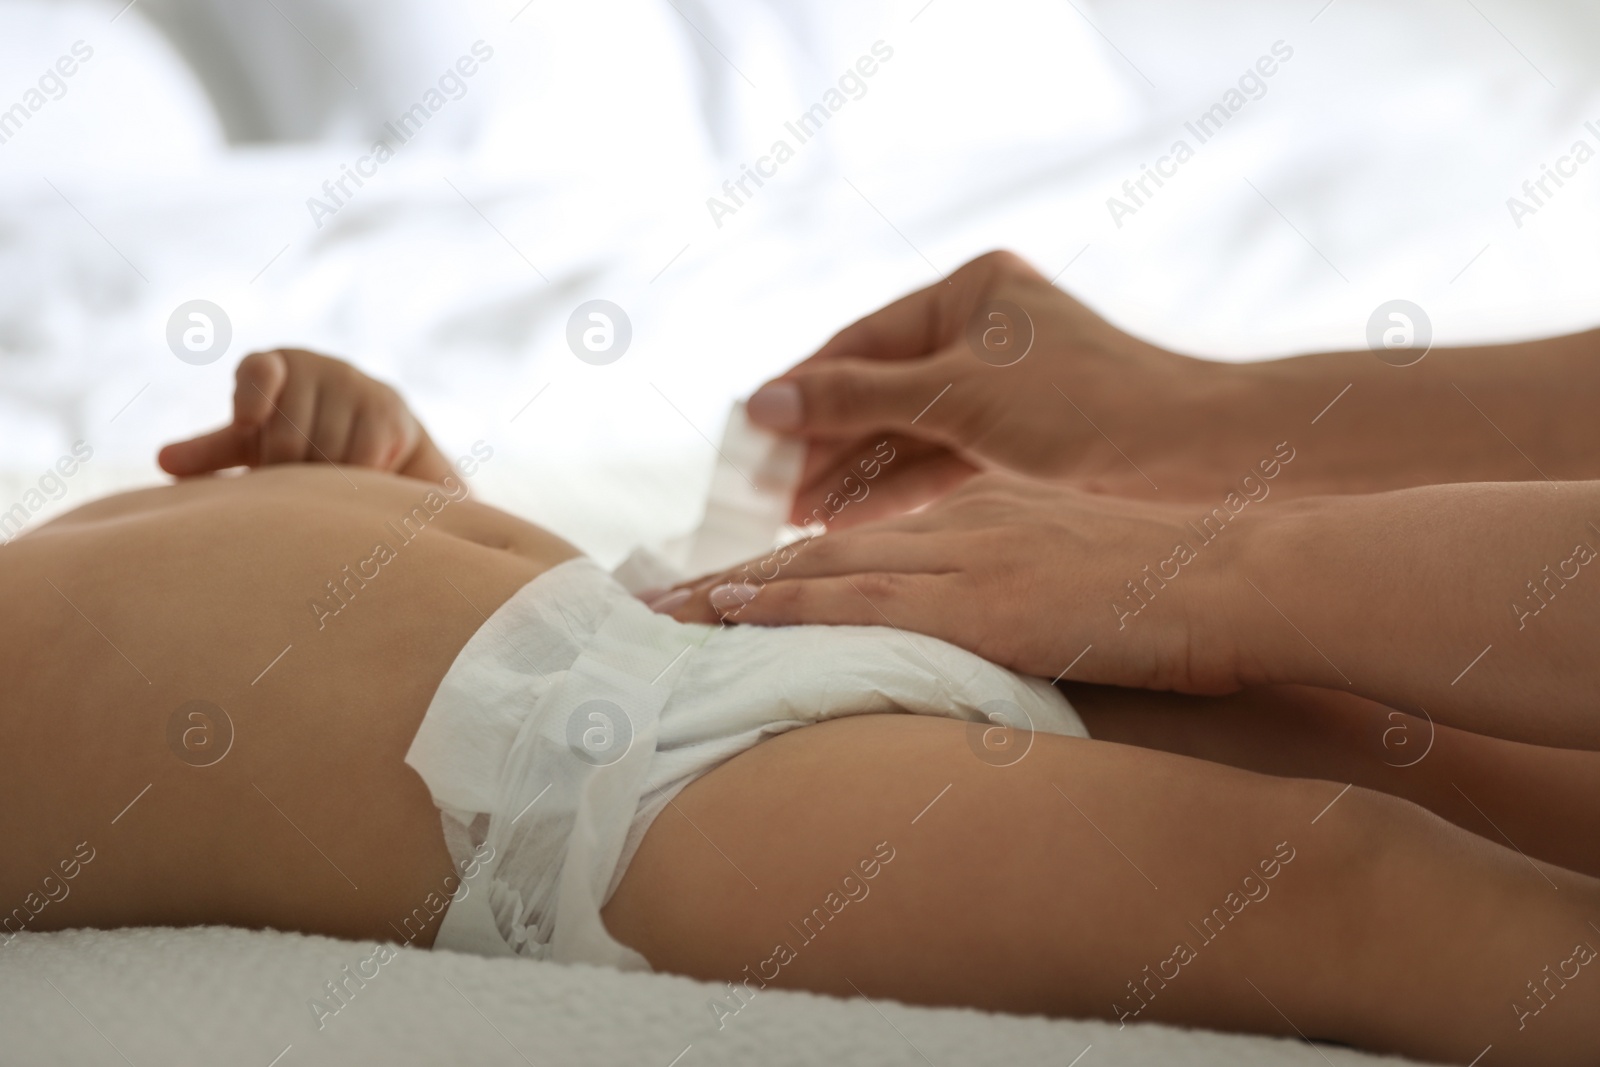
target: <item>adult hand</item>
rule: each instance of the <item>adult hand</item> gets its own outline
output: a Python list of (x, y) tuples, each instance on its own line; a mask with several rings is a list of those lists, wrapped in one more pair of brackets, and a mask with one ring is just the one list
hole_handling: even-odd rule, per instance
[(1466, 483), (1265, 503), (1240, 496), (1212, 509), (1091, 494), (1003, 475), (982, 475), (919, 513), (814, 538), (694, 585), (671, 611), (682, 620), (771, 624), (881, 624), (938, 636), (1023, 673), (1130, 687), (1217, 694), (1250, 685), (1291, 684), (1343, 689), (1397, 709), (1420, 709), (1445, 725), (1530, 743), (1600, 750), (1600, 661), (1592, 652), (1600, 636), (1600, 525), (1600, 481)]
[(840, 332), (814, 355), (756, 392), (748, 404), (751, 418), (769, 429), (806, 438), (811, 446), (791, 517), (798, 525), (828, 512), (817, 510), (886, 438), (898, 456), (872, 488), (871, 498), (839, 513), (838, 527), (917, 507), (986, 467), (1068, 482), (1093, 491), (1149, 496), (1156, 486), (1122, 448), (1134, 450), (1145, 467), (1194, 443), (1173, 413), (1199, 409), (1228, 375), (1229, 367), (1175, 355), (1129, 336), (1059, 290), (1014, 254), (993, 251), (961, 267), (946, 280), (901, 299)]
[[(1207, 546), (1188, 525), (1195, 508), (1091, 494), (1001, 474), (984, 474), (917, 513), (799, 542), (748, 565), (706, 578), (654, 602), (683, 621), (726, 621), (767, 625), (818, 623), (891, 626), (939, 637), (1023, 673), (1057, 679), (1070, 665), (1072, 680), (1197, 693), (1226, 693), (1241, 687), (1233, 634), (1211, 614), (1219, 596), (1253, 595), (1243, 582), (1217, 587), (1247, 535), (1243, 530)], [(1185, 562), (1172, 561), (1179, 543), (1193, 545)]]

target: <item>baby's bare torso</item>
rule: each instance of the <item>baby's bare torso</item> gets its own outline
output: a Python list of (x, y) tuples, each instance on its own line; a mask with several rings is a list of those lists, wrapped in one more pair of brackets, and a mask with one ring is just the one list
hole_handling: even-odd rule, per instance
[(402, 759), (440, 680), (469, 638), (516, 589), (576, 551), (544, 530), (429, 483), (353, 469), (306, 465), (190, 481), (93, 502), (0, 549), (0, 817), (0, 925), (7, 931), (87, 926), (217, 923), (301, 930), (355, 938), (386, 937), (445, 882), (451, 864), (427, 789)]

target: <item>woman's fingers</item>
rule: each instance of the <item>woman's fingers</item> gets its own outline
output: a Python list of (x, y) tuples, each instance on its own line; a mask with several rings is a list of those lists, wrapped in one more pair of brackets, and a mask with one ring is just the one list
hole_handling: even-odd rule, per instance
[(793, 522), (805, 521), (835, 490), (827, 481), (851, 473), (837, 468), (848, 462), (851, 448), (888, 437), (933, 442), (943, 454), (936, 463), (904, 464), (885, 478), (879, 502), (856, 511), (846, 523), (886, 513), (892, 484), (907, 507), (919, 506), (964, 480), (978, 468), (969, 459), (975, 445), (1011, 417), (1017, 379), (996, 380), (997, 369), (978, 357), (967, 335), (969, 320), (995, 292), (1018, 280), (1049, 286), (1028, 264), (1008, 253), (990, 253), (963, 266), (946, 280), (897, 300), (840, 332), (810, 358), (755, 392), (746, 409), (754, 422), (776, 432), (804, 436), (811, 441), (802, 490), (793, 510)]
[(804, 479), (794, 498), (790, 521), (800, 527), (816, 521), (835, 531), (900, 514), (922, 506), (956, 488), (979, 471), (975, 466), (943, 447), (903, 437), (890, 436), (894, 459), (879, 465), (876, 476), (868, 478), (856, 455), (872, 455), (872, 446), (863, 440), (837, 453), (830, 464)]
[(943, 393), (972, 368), (961, 366), (956, 349), (947, 349), (926, 359), (886, 361), (843, 357), (813, 363), (765, 385), (750, 397), (746, 407), (751, 420), (774, 432), (812, 436), (845, 436), (881, 431), (914, 431), (925, 437), (949, 438), (952, 425), (951, 407), (935, 413)]
[(771, 625), (813, 623), (887, 626), (941, 638), (1012, 669), (1048, 678), (1057, 676), (1092, 647), (1097, 651), (1077, 680), (1195, 692), (1228, 692), (1239, 687), (1244, 656), (1231, 627), (1212, 623), (1243, 586), (1227, 550), (1203, 548), (1188, 507), (1096, 496), (1005, 475), (982, 475), (921, 512), (788, 546), (757, 560), (706, 578), (651, 605), (684, 621)]
[[(837, 445), (897, 434), (936, 443), (972, 466), (1005, 469), (1028, 476), (1122, 491), (1129, 456), (1146, 455), (1155, 464), (1195, 465), (1191, 459), (1173, 460), (1173, 442), (1185, 440), (1184, 424), (1212, 417), (1194, 397), (1213, 395), (1223, 378), (1203, 364), (1133, 338), (1064, 293), (1012, 254), (994, 252), (968, 263), (940, 283), (905, 297), (840, 332), (813, 356), (760, 388), (747, 406), (752, 420), (774, 431), (806, 438), (814, 454), (806, 469), (807, 482), (839, 461)], [(952, 479), (968, 472), (953, 462), (942, 467)], [(1141, 472), (1132, 490), (1154, 483)]]
[(940, 311), (941, 302), (949, 299), (951, 287), (947, 283), (939, 282), (909, 294), (858, 320), (835, 335), (812, 356), (798, 366), (803, 367), (835, 358), (844, 357), (886, 360), (911, 359), (926, 355), (940, 345), (937, 330), (942, 318)]
[(1043, 279), (1028, 263), (1009, 251), (993, 251), (969, 261), (945, 279), (899, 299), (860, 320), (835, 335), (818, 352), (798, 366), (805, 367), (843, 356), (881, 360), (915, 359), (957, 340), (965, 328), (966, 318), (1002, 275)]
[[(748, 406), (752, 420), (777, 432), (815, 434), (854, 432), (884, 428), (907, 429), (932, 409), (928, 407), (951, 381), (950, 369), (963, 369), (961, 357), (975, 359), (965, 343), (967, 321), (1003, 276), (1041, 277), (1019, 257), (1007, 252), (991, 252), (965, 264), (948, 278), (899, 299), (837, 333), (819, 351), (755, 393)], [(942, 415), (927, 426), (929, 436), (936, 436), (944, 424)]]
[(950, 539), (927, 535), (934, 521), (921, 516), (910, 516), (890, 524), (886, 523), (856, 531), (807, 539), (776, 549), (766, 555), (667, 591), (658, 591), (646, 601), (654, 609), (685, 621), (750, 621), (742, 616), (728, 617), (728, 612), (742, 605), (743, 590), (761, 590), (782, 582), (853, 578), (866, 574), (938, 577), (956, 570)]
[(942, 575), (870, 571), (860, 573), (821, 577), (783, 578), (761, 584), (737, 581), (719, 584), (673, 613), (680, 621), (719, 622), (773, 626), (801, 624), (884, 626), (898, 627), (941, 637), (949, 630), (936, 586)]
[(654, 597), (656, 609), (676, 615), (686, 601), (680, 594), (687, 591), (691, 602), (703, 601), (709, 590), (720, 585), (741, 583), (759, 585), (781, 579), (832, 577), (871, 572), (940, 575), (973, 569), (976, 561), (970, 558), (979, 537), (995, 525), (995, 518), (971, 489), (961, 489), (924, 511), (881, 520), (860, 527), (803, 539), (773, 550), (763, 556), (687, 582)]

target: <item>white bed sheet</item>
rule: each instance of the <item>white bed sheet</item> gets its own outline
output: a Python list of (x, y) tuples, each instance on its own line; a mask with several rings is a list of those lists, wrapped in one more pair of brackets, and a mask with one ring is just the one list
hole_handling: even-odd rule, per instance
[[(725, 987), (671, 976), (618, 972), (610, 969), (404, 950), (389, 962), (364, 965), (375, 946), (322, 938), (221, 928), (24, 935), (0, 953), (0, 1063), (48, 1067), (230, 1064), (281, 1067), (322, 1064), (459, 1064), (555, 1067), (698, 1067), (848, 1064), (863, 1067), (1142, 1067), (1155, 1062), (1197, 1067), (1401, 1067), (1408, 1062), (1283, 1039), (1233, 1036), (1168, 1027), (1049, 1020), (763, 990), (718, 1027), (711, 1003), (730, 994)], [(372, 976), (332, 1015), (313, 1012), (313, 997), (332, 1007), (324, 983), (343, 978), (345, 968)]]
[[(731, 400), (806, 352), (842, 323), (994, 246), (1014, 247), (1114, 321), (1166, 344), (1225, 359), (1328, 346), (1360, 347), (1369, 311), (1396, 295), (1424, 305), (1440, 342), (1521, 336), (1591, 325), (1599, 314), (1594, 169), (1518, 229), (1504, 202), (1600, 116), (1593, 78), (1575, 61), (1540, 55), (1554, 89), (1492, 30), (1433, 0), (1402, 15), (1344, 0), (1317, 18), (1251, 8), (1222, 27), (1209, 80), (1186, 72), (1170, 93), (1151, 89), (1082, 23), (1047, 23), (1065, 51), (1096, 47), (1100, 73), (1067, 87), (1055, 110), (1108, 108), (1114, 119), (1035, 141), (1012, 129), (1013, 150), (969, 149), (993, 79), (1004, 41), (1026, 29), (1031, 8), (1016, 4), (1015, 22), (979, 35), (970, 11), (898, 8), (817, 65), (832, 69), (890, 38), (898, 49), (814, 157), (801, 159), (718, 229), (704, 203), (760, 146), (799, 88), (733, 133), (682, 139), (698, 107), (686, 88), (665, 85), (629, 130), (624, 103), (530, 82), (521, 65), (560, 52), (512, 22), (497, 41), (510, 92), (546, 91), (542, 112), (525, 96), (492, 111), (496, 136), (469, 150), (437, 149), (420, 137), (319, 229), (305, 205), (361, 146), (331, 143), (209, 152), (198, 135), (180, 172), (129, 153), (88, 167), (29, 150), (55, 117), (47, 109), (0, 151), (0, 457), (2, 505), (80, 437), (96, 457), (55, 508), (107, 487), (153, 482), (155, 446), (224, 417), (232, 362), (253, 346), (300, 343), (343, 355), (400, 385), (449, 449), (488, 439), (498, 451), (484, 478), (490, 496), (613, 561), (630, 546), (690, 529), (714, 458), (710, 445)], [(1138, 214), (1115, 227), (1104, 203), (1276, 39), (1296, 49), (1261, 100), (1253, 102)], [(635, 324), (630, 354), (606, 368), (579, 363), (562, 341), (569, 310), (591, 296), (621, 303)], [(170, 310), (195, 296), (221, 304), (236, 331), (231, 352), (209, 368), (180, 364), (162, 342)], [(918, 93), (953, 70), (951, 48), (965, 35), (989, 64), (962, 83), (971, 100), (939, 141)], [(124, 43), (110, 36), (59, 107), (108, 107), (123, 87), (104, 74)], [(923, 115), (913, 140), (894, 139), (906, 115)], [(1440, 38), (1423, 54), (1406, 43), (1429, 31)], [(511, 151), (519, 128), (541, 151)], [(1118, 6), (1094, 14), (1115, 31)]]

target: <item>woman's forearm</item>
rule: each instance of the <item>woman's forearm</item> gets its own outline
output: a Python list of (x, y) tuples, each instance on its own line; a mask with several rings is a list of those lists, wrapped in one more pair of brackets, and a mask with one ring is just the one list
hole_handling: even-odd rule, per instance
[[(1392, 366), (1370, 351), (1327, 353), (1232, 367), (1206, 376), (1196, 411), (1178, 421), (1189, 424), (1191, 445), (1174, 458), (1185, 467), (1232, 458), (1246, 469), (1263, 446), (1289, 439), (1300, 453), (1291, 475), (1274, 488), (1286, 495), (1375, 492), (1421, 485), (1460, 482), (1600, 478), (1600, 435), (1592, 414), (1600, 395), (1600, 330), (1509, 345), (1434, 350), (1412, 366)], [(1174, 484), (1205, 478), (1174, 472)], [(1174, 432), (1170, 426), (1154, 431), (1165, 439)]]
[(1530, 742), (1600, 749), (1600, 539), (1600, 482), (1548, 482), (1438, 485), (1375, 495), (1313, 498), (1289, 502), (1265, 513), (1236, 545), (1228, 566), (1216, 571), (1215, 604), (1230, 612), (1244, 680), (1265, 683), (1298, 683), (1344, 689), (1457, 727)]

